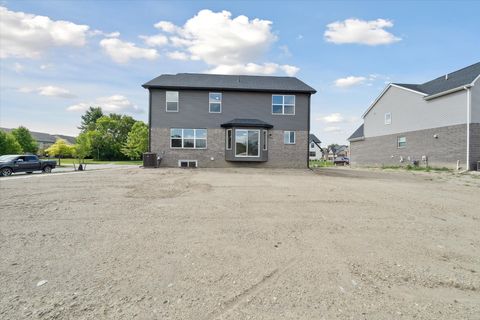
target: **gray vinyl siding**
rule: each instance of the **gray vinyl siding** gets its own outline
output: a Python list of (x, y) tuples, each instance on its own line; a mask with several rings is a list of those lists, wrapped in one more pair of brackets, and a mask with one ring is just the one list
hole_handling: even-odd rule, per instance
[(480, 123), (480, 79), (478, 79), (474, 86), (471, 89), (471, 122), (474, 123)]
[[(424, 100), (424, 96), (413, 92), (392, 86), (384, 94), (372, 109), (367, 114), (364, 119), (364, 133), (366, 138), (394, 134), (404, 132), (428, 129), (433, 128), (465, 124), (467, 117), (467, 96), (465, 90), (428, 101)], [(387, 112), (391, 112), (392, 121), (390, 125), (385, 125), (384, 118)]]
[[(217, 91), (183, 90), (179, 90), (179, 112), (166, 112), (165, 99), (165, 90), (155, 89), (151, 89), (152, 100), (151, 111), (151, 128), (220, 128), (221, 124), (236, 118), (258, 119), (273, 125), (275, 130), (283, 130), (308, 131), (308, 112), (309, 94), (301, 93), (294, 94), (296, 98), (295, 115), (272, 115), (272, 93), (253, 92)], [(209, 113), (209, 92), (222, 92), (222, 113)]]

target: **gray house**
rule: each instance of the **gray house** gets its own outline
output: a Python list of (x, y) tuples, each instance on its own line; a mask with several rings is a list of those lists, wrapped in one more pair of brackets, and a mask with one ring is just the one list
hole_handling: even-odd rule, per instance
[(349, 137), (351, 157), (351, 165), (390, 165), (407, 164), (415, 161), (437, 167), (457, 168), (457, 162), (459, 167), (465, 169), (475, 169), (480, 158), (480, 62), (421, 84), (407, 84), (393, 83), (388, 85), (363, 115), (364, 123)]
[(149, 90), (149, 150), (162, 155), (161, 166), (175, 167), (179, 166), (218, 167), (247, 166), (295, 168), (308, 167), (310, 107), (310, 98), (316, 91), (295, 77), (193, 74), (184, 73), (174, 75), (162, 75), (144, 84), (143, 87)]

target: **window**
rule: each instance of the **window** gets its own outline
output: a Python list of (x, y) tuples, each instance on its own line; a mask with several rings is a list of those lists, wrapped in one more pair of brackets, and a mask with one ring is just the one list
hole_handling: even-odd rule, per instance
[(284, 144), (295, 144), (295, 131), (284, 131)]
[(232, 129), (227, 129), (226, 132), (226, 148), (227, 150), (231, 150), (232, 148)]
[(178, 112), (179, 108), (178, 109), (179, 93), (175, 91), (166, 91), (166, 112)]
[(268, 146), (268, 132), (269, 131), (265, 130), (263, 132), (263, 146), (262, 148), (264, 151), (267, 150)]
[(391, 117), (391, 113), (385, 113), (385, 125), (390, 125), (392, 120)]
[(212, 113), (221, 113), (222, 95), (221, 93), (209, 93), (209, 112)]
[(310, 151), (309, 154), (310, 157), (315, 157), (316, 156), (316, 152), (314, 151)]
[(272, 114), (294, 115), (295, 113), (295, 96), (293, 95), (272, 95)]
[(179, 160), (178, 162), (178, 166), (182, 168), (197, 168), (198, 164), (197, 160)]
[(315, 147), (315, 143), (313, 142), (311, 142), (310, 147), (313, 149)]
[(171, 128), (170, 148), (196, 149), (206, 149), (207, 145), (207, 129), (191, 129)]
[(236, 146), (235, 151), (235, 157), (259, 157), (259, 150), (260, 130), (253, 130), (235, 129), (235, 142)]
[(397, 137), (397, 146), (398, 148), (402, 148), (406, 147), (406, 137)]

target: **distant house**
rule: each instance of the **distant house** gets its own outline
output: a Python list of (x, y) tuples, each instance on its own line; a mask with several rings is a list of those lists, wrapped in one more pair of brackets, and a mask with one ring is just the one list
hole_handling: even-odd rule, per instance
[(161, 166), (174, 167), (262, 167), (303, 168), (308, 167), (308, 147), (310, 115), (310, 97), (317, 91), (295, 77), (227, 75), (180, 73), (161, 75), (143, 85), (149, 92), (149, 150), (162, 156)]
[[(62, 135), (56, 134), (52, 134), (44, 133), (40, 132), (30, 131), (31, 134), (38, 144), (38, 148), (41, 149), (45, 149), (49, 147), (56, 142), (57, 139), (61, 139), (65, 140), (68, 144), (75, 144), (75, 137), (71, 136)], [(0, 128), (0, 130), (2, 130), (6, 132), (10, 132), (14, 129), (8, 128)]]
[(366, 111), (363, 115), (364, 122), (349, 138), (351, 150), (351, 165), (396, 165), (417, 162), (433, 166), (455, 168), (458, 161), (460, 168), (475, 169), (477, 163), (480, 159), (480, 62), (470, 66), (442, 76), (422, 84), (414, 84), (392, 83), (388, 85)]
[(327, 154), (326, 152), (326, 160), (333, 161), (335, 158), (340, 157), (349, 157), (349, 147), (346, 145), (340, 145), (329, 149), (328, 152)]
[(310, 134), (309, 137), (309, 159), (312, 160), (321, 160), (323, 156), (323, 151), (321, 147), (321, 142), (314, 134)]

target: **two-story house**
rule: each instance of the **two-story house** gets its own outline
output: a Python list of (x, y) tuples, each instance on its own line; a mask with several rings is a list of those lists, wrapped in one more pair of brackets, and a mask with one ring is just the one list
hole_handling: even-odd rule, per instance
[(312, 160), (321, 160), (323, 157), (323, 151), (321, 147), (321, 142), (314, 134), (310, 134), (309, 137), (309, 159)]
[(316, 91), (295, 77), (223, 75), (181, 73), (173, 75), (164, 74), (142, 85), (149, 91), (149, 150), (162, 156), (161, 166), (175, 167), (179, 166), (218, 167), (243, 166), (294, 168), (304, 168), (308, 166), (310, 109), (310, 98)]
[(392, 165), (417, 163), (437, 167), (460, 168), (469, 170), (476, 169), (480, 156), (480, 62), (421, 84), (409, 84), (393, 83), (388, 85), (363, 115), (364, 123), (349, 137), (351, 158), (351, 165)]

